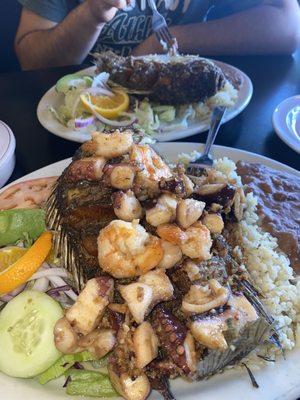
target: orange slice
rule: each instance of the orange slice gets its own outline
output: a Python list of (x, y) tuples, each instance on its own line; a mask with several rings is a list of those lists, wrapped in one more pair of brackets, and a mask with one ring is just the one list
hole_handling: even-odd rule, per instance
[(26, 252), (26, 253), (22, 256), (15, 262), (0, 272), (0, 295), (7, 293), (15, 289), (24, 283), (38, 270), (50, 251), (52, 243), (52, 232), (44, 232), (36, 241)]
[(27, 249), (15, 246), (11, 246), (9, 247), (5, 247), (1, 249), (0, 250), (0, 272), (3, 271), (13, 264), (27, 252)]
[(82, 104), (87, 111), (91, 113), (95, 111), (104, 117), (108, 119), (113, 119), (118, 117), (123, 112), (127, 111), (129, 107), (129, 97), (127, 93), (121, 90), (114, 90), (114, 96), (111, 97), (107, 96), (93, 96), (89, 94), (84, 94), (80, 96)]

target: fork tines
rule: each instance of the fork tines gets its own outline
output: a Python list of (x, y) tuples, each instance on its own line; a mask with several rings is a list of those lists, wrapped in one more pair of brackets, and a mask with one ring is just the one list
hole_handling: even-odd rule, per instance
[(177, 53), (177, 43), (175, 37), (173, 37), (167, 26), (164, 26), (154, 32), (159, 42), (163, 42), (167, 44), (168, 49), (172, 49), (173, 48)]
[(190, 164), (186, 169), (186, 174), (190, 176), (198, 177), (202, 176), (205, 170), (208, 166), (206, 166), (206, 167), (200, 164), (199, 165), (195, 164)]

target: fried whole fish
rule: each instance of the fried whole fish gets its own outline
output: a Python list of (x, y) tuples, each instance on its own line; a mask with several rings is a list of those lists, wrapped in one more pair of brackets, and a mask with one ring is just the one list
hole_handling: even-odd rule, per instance
[[(114, 132), (94, 134), (92, 140), (83, 144), (73, 158), (72, 162), (64, 171), (58, 180), (54, 190), (48, 200), (46, 210), (46, 219), (48, 228), (56, 231), (55, 248), (57, 255), (61, 257), (64, 265), (72, 274), (79, 290), (88, 279), (103, 274), (99, 267), (97, 244), (97, 238), (101, 229), (125, 212), (122, 208), (122, 193), (132, 191), (141, 202), (145, 204), (164, 190), (160, 188), (159, 184), (164, 181), (179, 187), (184, 196), (186, 184), (180, 174), (173, 173), (161, 158), (147, 145), (137, 145), (133, 143), (133, 131), (127, 130), (123, 132), (117, 131)], [(143, 220), (144, 225), (148, 224)]]
[(221, 69), (217, 65), (211, 61), (194, 55), (182, 55), (178, 56), (164, 55), (152, 55), (140, 57), (125, 57), (119, 56), (111, 52), (94, 54), (96, 64), (99, 72), (108, 72), (112, 82), (125, 88), (132, 93), (147, 95), (148, 98), (158, 103), (176, 105), (197, 102), (203, 102), (210, 97), (214, 95), (223, 88), (227, 80)]
[(75, 342), (73, 350), (86, 348), (90, 351), (110, 353), (108, 366), (111, 382), (120, 394), (129, 399), (134, 399), (133, 391), (139, 392), (142, 400), (146, 399), (152, 387), (161, 392), (166, 399), (173, 399), (167, 384), (168, 379), (183, 377), (189, 380), (201, 380), (222, 371), (226, 366), (236, 364), (254, 349), (266, 341), (280, 346), (273, 319), (260, 301), (260, 296), (251, 283), (247, 270), (236, 261), (226, 238), (227, 221), (239, 221), (243, 213), (243, 190), (233, 180), (227, 181), (213, 170), (205, 170), (198, 183), (193, 182), (180, 166), (173, 169), (149, 146), (134, 142), (132, 130), (100, 132), (92, 134), (92, 140), (83, 144), (61, 176), (47, 204), (47, 226), (55, 232), (56, 251), (61, 260), (61, 264), (71, 272), (80, 292), (78, 299), (58, 324), (56, 331), (71, 334)]

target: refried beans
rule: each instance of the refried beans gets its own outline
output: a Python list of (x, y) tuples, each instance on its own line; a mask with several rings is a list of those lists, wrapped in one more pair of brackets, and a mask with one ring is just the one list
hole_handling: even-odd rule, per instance
[(300, 178), (283, 171), (278, 171), (260, 164), (249, 163), (240, 160), (237, 164), (237, 172), (241, 177), (243, 184), (246, 185), (246, 189), (253, 191), (258, 200), (258, 214), (261, 220), (262, 229), (268, 232), (278, 239), (278, 244), (280, 248), (290, 259), (291, 265), (298, 274), (300, 274)]

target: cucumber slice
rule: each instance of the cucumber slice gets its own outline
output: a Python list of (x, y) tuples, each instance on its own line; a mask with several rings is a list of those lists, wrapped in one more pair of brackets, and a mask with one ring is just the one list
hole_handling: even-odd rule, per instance
[(74, 87), (75, 88), (80, 88), (78, 87), (86, 88), (90, 87), (93, 81), (92, 77), (87, 76), (83, 76), (76, 74), (68, 74), (57, 81), (56, 86), (56, 90), (57, 92), (66, 94), (69, 89)]
[(61, 354), (55, 347), (53, 331), (55, 323), (63, 316), (63, 311), (59, 304), (48, 295), (32, 290), (28, 290), (20, 294), (8, 303), (0, 314), (0, 371), (10, 376), (16, 377), (27, 378), (35, 376), (43, 372), (59, 358)]

